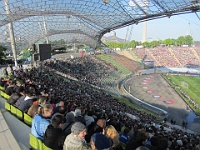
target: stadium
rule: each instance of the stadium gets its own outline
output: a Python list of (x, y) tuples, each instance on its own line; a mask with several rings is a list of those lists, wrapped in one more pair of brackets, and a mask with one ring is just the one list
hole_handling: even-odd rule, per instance
[(63, 149), (141, 149), (174, 150), (187, 149), (199, 150), (200, 131), (199, 127), (200, 121), (199, 81), (200, 67), (200, 45), (192, 43), (191, 36), (184, 36), (185, 40), (174, 39), (167, 45), (160, 41), (146, 42), (145, 36), (142, 42), (131, 43), (130, 38), (132, 30), (127, 31), (127, 35), (125, 40), (118, 38), (113, 33), (111, 38), (103, 36), (111, 31), (144, 22), (144, 35), (146, 30), (146, 22), (156, 19), (189, 13), (194, 13), (198, 17), (200, 2), (196, 0), (179, 1), (133, 0), (82, 0), (56, 1), (38, 0), (34, 1), (2, 0), (0, 4), (0, 13), (2, 17), (0, 21), (0, 54), (1, 58), (0, 105), (0, 149), (36, 149), (40, 150)]

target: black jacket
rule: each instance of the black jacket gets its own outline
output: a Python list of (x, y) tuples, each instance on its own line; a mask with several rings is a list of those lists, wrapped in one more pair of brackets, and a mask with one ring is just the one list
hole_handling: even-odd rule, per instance
[(16, 92), (12, 94), (8, 100), (7, 100), (9, 104), (13, 104), (12, 105), (16, 103), (16, 102), (19, 98), (21, 95), (18, 93)]
[(44, 143), (46, 146), (55, 150), (62, 150), (63, 148), (64, 142), (67, 135), (66, 134), (64, 131), (61, 131), (63, 130), (59, 128), (55, 128), (50, 124), (47, 128), (44, 135)]

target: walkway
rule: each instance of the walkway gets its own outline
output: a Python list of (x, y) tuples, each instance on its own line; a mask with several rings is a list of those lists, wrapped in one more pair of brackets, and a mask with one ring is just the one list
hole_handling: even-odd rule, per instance
[(29, 150), (30, 146), (29, 145), (29, 139), (30, 127), (29, 127), (24, 123), (4, 109), (4, 105), (5, 99), (4, 100), (1, 96), (0, 98), (0, 150)]

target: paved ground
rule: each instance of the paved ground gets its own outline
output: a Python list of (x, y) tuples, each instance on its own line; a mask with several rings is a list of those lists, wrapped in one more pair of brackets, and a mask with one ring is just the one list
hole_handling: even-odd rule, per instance
[[(200, 117), (197, 117), (190, 111), (185, 103), (179, 96), (168, 84), (160, 75), (161, 74), (151, 74), (153, 75), (148, 75), (136, 76), (131, 79), (127, 81), (126, 86), (127, 91), (130, 91), (130, 93), (141, 100), (142, 100), (167, 111), (169, 115), (168, 116), (168, 121), (172, 120), (170, 119), (176, 120), (176, 121), (178, 125), (182, 125), (182, 120), (187, 120), (188, 124), (187, 128), (196, 132), (200, 132), (200, 127), (199, 129), (200, 121)], [(167, 100), (171, 100), (175, 103), (173, 104), (167, 104), (163, 102)], [(155, 96), (159, 97), (157, 98), (153, 97)]]
[[(11, 113), (4, 109), (4, 105), (5, 99), (4, 100), (1, 96), (0, 99), (0, 138), (0, 150), (29, 150), (30, 147), (29, 142), (29, 135), (31, 130), (29, 126), (22, 122), (14, 116)], [(6, 123), (7, 125), (7, 126), (6, 129), (4, 124)], [(2, 125), (2, 123), (4, 120), (5, 122)], [(4, 128), (1, 128), (2, 127)]]

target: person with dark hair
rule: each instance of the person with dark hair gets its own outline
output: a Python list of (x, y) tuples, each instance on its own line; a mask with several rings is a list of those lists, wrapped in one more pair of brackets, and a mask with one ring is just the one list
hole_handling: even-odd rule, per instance
[(168, 146), (168, 142), (167, 138), (163, 137), (158, 137), (158, 142), (157, 149), (160, 150), (169, 150)]
[(44, 135), (44, 143), (47, 147), (57, 150), (61, 150), (63, 149), (63, 145), (66, 137), (67, 136), (66, 134), (62, 129), (62, 124), (63, 116), (58, 114), (52, 117), (52, 121), (50, 125), (47, 128)]
[(9, 95), (9, 96), (13, 95), (11, 94), (15, 92), (14, 91), (13, 89), (15, 85), (15, 82), (11, 80), (9, 80), (8, 83), (8, 85), (5, 89), (5, 93)]
[(125, 144), (126, 144), (129, 138), (128, 133), (129, 133), (129, 129), (126, 127), (125, 127), (122, 134), (120, 134), (120, 142), (124, 143)]
[(147, 144), (146, 147), (147, 147), (151, 150), (157, 150), (158, 140), (158, 136), (155, 136), (155, 135), (151, 137), (150, 140), (150, 144)]
[(6, 80), (2, 77), (1, 76), (0, 82), (0, 86), (4, 88), (5, 83), (6, 85)]
[(54, 109), (54, 114), (58, 112), (60, 108), (60, 107), (64, 107), (64, 101), (59, 101), (61, 102), (57, 103)]
[(148, 134), (144, 131), (135, 131), (134, 136), (129, 139), (126, 145), (126, 150), (134, 150), (140, 146), (145, 146), (146, 142), (148, 138)]
[(29, 108), (32, 106), (34, 98), (33, 93), (31, 91), (27, 91), (26, 94), (26, 96), (24, 100), (18, 107), (20, 110), (27, 113)]
[(93, 126), (91, 127), (90, 128), (90, 129), (85, 137), (85, 139), (87, 142), (88, 144), (90, 142), (91, 136), (95, 133), (103, 133), (104, 130), (106, 126), (106, 120), (104, 119), (98, 119), (100, 120), (96, 120), (98, 121), (93, 124), (92, 122)]
[(16, 102), (19, 98), (20, 97), (23, 95), (24, 87), (22, 86), (18, 86), (20, 87), (16, 87), (16, 91), (13, 93), (12, 94), (8, 100), (7, 100), (9, 104), (13, 104), (12, 105), (16, 103)]

